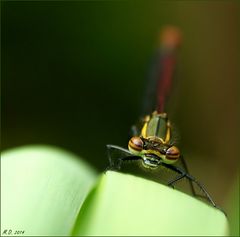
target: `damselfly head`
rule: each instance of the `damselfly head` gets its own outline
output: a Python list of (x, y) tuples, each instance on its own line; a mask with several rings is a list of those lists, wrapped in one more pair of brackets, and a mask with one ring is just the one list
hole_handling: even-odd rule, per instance
[(161, 139), (157, 137), (152, 137), (146, 138), (134, 136), (129, 140), (128, 147), (129, 151), (134, 155), (139, 156), (143, 159), (143, 163), (145, 167), (149, 167), (153, 168), (158, 166), (161, 162), (168, 164), (170, 164), (175, 163), (178, 159), (180, 155), (180, 153), (179, 149), (175, 146), (173, 146), (163, 143)]

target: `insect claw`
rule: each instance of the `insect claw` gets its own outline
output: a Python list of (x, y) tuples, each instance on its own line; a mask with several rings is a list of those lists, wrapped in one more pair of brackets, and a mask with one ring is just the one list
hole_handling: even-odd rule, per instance
[(175, 187), (172, 183), (168, 183), (168, 186), (173, 188), (174, 190), (175, 188)]

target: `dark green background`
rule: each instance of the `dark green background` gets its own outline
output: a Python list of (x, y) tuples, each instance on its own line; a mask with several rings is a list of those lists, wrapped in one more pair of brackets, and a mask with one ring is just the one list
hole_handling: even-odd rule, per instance
[(101, 171), (108, 164), (105, 146), (108, 142), (126, 147), (129, 129), (138, 117), (146, 77), (150, 60), (158, 42), (159, 29), (166, 24), (172, 24), (180, 27), (183, 32), (183, 44), (179, 53), (179, 61), (176, 76), (179, 82), (177, 92), (170, 102), (171, 119), (181, 133), (181, 147), (192, 172), (209, 187), (221, 203), (223, 194), (227, 192), (236, 172), (237, 156), (237, 87), (236, 83), (238, 63), (237, 54), (238, 21), (239, 7), (236, 2), (206, 1), (122, 1), (34, 2), (19, 2), (5, 1), (1, 3), (2, 33), (2, 149), (28, 144), (50, 144), (63, 147), (81, 156)]

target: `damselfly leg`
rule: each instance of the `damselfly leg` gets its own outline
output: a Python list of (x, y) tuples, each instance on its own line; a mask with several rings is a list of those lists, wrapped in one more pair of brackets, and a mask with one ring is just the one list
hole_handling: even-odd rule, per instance
[(107, 150), (109, 162), (109, 166), (107, 167), (106, 171), (109, 170), (121, 170), (122, 163), (125, 161), (130, 161), (141, 160), (141, 158), (137, 156), (133, 156), (133, 155), (130, 151), (119, 146), (113, 145), (108, 144), (107, 146)]
[[(167, 185), (174, 188), (176, 184), (176, 183), (185, 178), (188, 180), (192, 193), (192, 195), (196, 197), (201, 196), (197, 194), (196, 193), (194, 189), (193, 184), (194, 182), (203, 193), (205, 195), (200, 197), (204, 198), (215, 207), (217, 207), (215, 203), (208, 192), (206, 190), (204, 186), (194, 177), (187, 172), (187, 167), (186, 170), (185, 170), (178, 167), (170, 164), (161, 163), (159, 166), (162, 166), (174, 172), (177, 175), (172, 180), (168, 181)], [(142, 158), (138, 156), (133, 156), (128, 150), (118, 146), (112, 145), (107, 145), (109, 161), (110, 165), (107, 169), (108, 170), (113, 170), (120, 171), (124, 163), (133, 162), (138, 162), (142, 160)], [(117, 156), (113, 155), (115, 153), (119, 154)], [(158, 181), (161, 182), (161, 180)]]

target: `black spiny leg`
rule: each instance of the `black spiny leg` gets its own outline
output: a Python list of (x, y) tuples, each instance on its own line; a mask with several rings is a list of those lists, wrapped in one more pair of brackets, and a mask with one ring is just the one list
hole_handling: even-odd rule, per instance
[[(210, 195), (206, 190), (204, 186), (197, 180), (193, 177), (190, 175), (188, 173), (186, 177), (190, 178), (193, 182), (197, 184), (198, 186), (206, 196), (206, 197), (214, 207), (218, 209), (224, 213), (227, 218), (227, 215), (224, 210), (217, 205), (216, 204), (213, 200)], [(196, 195), (199, 196), (201, 195)]]
[(197, 185), (204, 194), (205, 194), (207, 198), (211, 203), (215, 208), (216, 206), (216, 204), (215, 203), (208, 192), (206, 190), (204, 186), (200, 183), (199, 182), (199, 181), (192, 176), (188, 174), (185, 176), (193, 181), (193, 182), (197, 184)]
[[(193, 186), (192, 180), (188, 178), (192, 193), (193, 193), (193, 196), (198, 197), (209, 200), (209, 197), (207, 197), (211, 195), (204, 196), (196, 193), (196, 192)], [(181, 156), (182, 166), (183, 164), (184, 169), (185, 169), (187, 174), (189, 174), (189, 173), (185, 160), (183, 156)], [(197, 185), (199, 186), (203, 186), (202, 185), (198, 183)], [(200, 189), (202, 190), (201, 187)]]
[[(187, 174), (188, 173), (189, 173), (187, 165), (183, 156), (181, 154), (180, 158), (182, 162), (182, 164)], [(197, 196), (197, 195), (193, 186), (192, 182), (189, 180), (189, 184), (193, 195), (196, 196)]]
[(174, 179), (168, 182), (167, 185), (172, 187), (173, 189), (174, 187), (174, 185), (173, 184), (178, 181), (185, 177), (187, 175), (184, 174), (180, 174), (182, 175), (178, 176)]
[(109, 165), (106, 170), (120, 170), (123, 162), (128, 161), (134, 161), (142, 159), (140, 158), (142, 157), (134, 156), (133, 156), (131, 152), (126, 149), (123, 148), (115, 145), (107, 145), (107, 149), (109, 161)]
[(168, 185), (172, 185), (171, 186), (176, 182), (185, 177), (187, 178), (196, 184), (200, 189), (206, 196), (208, 201), (215, 207), (216, 207), (216, 205), (212, 198), (211, 197), (202, 184), (199, 183), (195, 178), (178, 167), (167, 164), (165, 164), (163, 163), (162, 165), (180, 174), (181, 175), (177, 177), (173, 180), (168, 183)]

